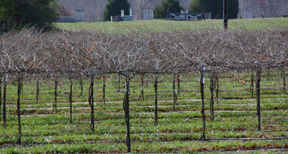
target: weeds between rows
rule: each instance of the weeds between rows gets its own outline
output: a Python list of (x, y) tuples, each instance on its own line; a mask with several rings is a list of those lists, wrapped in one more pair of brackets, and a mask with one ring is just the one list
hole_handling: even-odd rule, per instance
[[(197, 141), (202, 132), (200, 107), (200, 101), (199, 88), (197, 74), (189, 76), (182, 77), (180, 93), (178, 99), (175, 112), (171, 112), (173, 103), (172, 98), (171, 81), (165, 79), (159, 86), (163, 93), (159, 92), (158, 113), (158, 125), (154, 127), (154, 114), (153, 91), (151, 83), (144, 83), (145, 101), (136, 101), (130, 102), (130, 107), (132, 150), (135, 152), (164, 152), (207, 151), (226, 151), (256, 149), (287, 148), (288, 128), (287, 122), (288, 116), (287, 103), (287, 99), (281, 91), (281, 78), (274, 77), (269, 81), (263, 80), (262, 88), (272, 88), (265, 91), (264, 89), (261, 98), (262, 131), (258, 133), (256, 122), (256, 111), (255, 100), (250, 98), (249, 85), (244, 85), (234, 81), (236, 79), (223, 77), (220, 81), (220, 99), (219, 104), (215, 104), (215, 118), (214, 122), (207, 120), (206, 127), (208, 141), (204, 142)], [(7, 129), (1, 132), (0, 142), (1, 146), (0, 152), (5, 152), (24, 153), (28, 152), (39, 153), (45, 153), (94, 152), (125, 152), (127, 148), (124, 143), (126, 130), (122, 103), (123, 94), (117, 92), (118, 85), (117, 78), (113, 76), (106, 81), (107, 88), (106, 93), (107, 100), (106, 104), (100, 103), (102, 96), (102, 83), (100, 78), (95, 94), (98, 103), (95, 103), (95, 133), (92, 133), (89, 127), (90, 122), (89, 107), (86, 101), (88, 96), (85, 93), (87, 86), (84, 86), (84, 91), (83, 96), (79, 98), (79, 90), (75, 84), (75, 90), (73, 98), (84, 101), (73, 104), (73, 124), (68, 124), (69, 114), (68, 116), (69, 109), (60, 107), (68, 107), (68, 103), (63, 101), (58, 103), (58, 110), (57, 114), (52, 114), (51, 109), (53, 107), (51, 102), (53, 95), (53, 91), (45, 86), (42, 90), (42, 100), (36, 105), (34, 99), (35, 94), (34, 81), (24, 81), (23, 94), (23, 98), (21, 102), (22, 124), (22, 143), (24, 147), (15, 148), (14, 143), (17, 137), (17, 118), (15, 115), (15, 94), (16, 86), (12, 84), (8, 84), (8, 103), (7, 110), (9, 114), (7, 118)], [(141, 86), (139, 81), (135, 80), (131, 89), (132, 100), (137, 100), (139, 96), (140, 91), (136, 88)], [(63, 100), (67, 100), (68, 98), (65, 92), (69, 90), (68, 85), (66, 80), (61, 80), (62, 88), (58, 91)], [(210, 114), (209, 107), (209, 91), (206, 89), (205, 94), (205, 108), (208, 119)], [(45, 85), (49, 85), (49, 81), (43, 81)], [(242, 79), (249, 81), (248, 77)], [(32, 97), (31, 101), (26, 99)], [(89, 85), (86, 81), (84, 85)], [(50, 84), (51, 89), (54, 86)], [(277, 87), (279, 90), (274, 91)]]

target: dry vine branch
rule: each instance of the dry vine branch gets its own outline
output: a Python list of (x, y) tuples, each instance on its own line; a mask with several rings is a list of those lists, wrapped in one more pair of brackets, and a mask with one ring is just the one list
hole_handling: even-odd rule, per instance
[(287, 43), (288, 37), (284, 29), (279, 28), (277, 29), (257, 31), (252, 32), (243, 30), (228, 31), (214, 30), (209, 30), (205, 32), (195, 31), (172, 32), (136, 33), (113, 34), (111, 33), (106, 34), (94, 32), (83, 32), (79, 33), (65, 32), (38, 33), (32, 29), (24, 29), (19, 32), (12, 32), (6, 33), (0, 36), (1, 41), (0, 44), (0, 72), (4, 73), (15, 72), (38, 73), (44, 72), (53, 73), (60, 73), (64, 76), (68, 76), (72, 73), (86, 75), (93, 72), (99, 74), (123, 72), (128, 71), (138, 73), (152, 73), (156, 72), (160, 73), (189, 72), (196, 71), (200, 63), (205, 63), (207, 67), (207, 71), (212, 71), (219, 70), (226, 71), (238, 69), (255, 69), (259, 66), (263, 68), (268, 67), (280, 67), (288, 65), (288, 47)]
[[(53, 111), (57, 112), (57, 92), (58, 80), (60, 76), (64, 78), (81, 78), (81, 95), (83, 90), (82, 83), (82, 77), (91, 77), (89, 92), (89, 103), (91, 110), (90, 118), (91, 122), (90, 127), (94, 133), (94, 111), (93, 88), (95, 75), (103, 76), (110, 73), (117, 73), (126, 76), (126, 89), (123, 104), (127, 129), (127, 135), (126, 142), (129, 152), (131, 152), (129, 114), (129, 82), (136, 74), (161, 73), (174, 74), (173, 83), (174, 111), (177, 98), (175, 91), (175, 73), (186, 73), (197, 71), (205, 65), (205, 72), (222, 72), (234, 70), (256, 70), (274, 67), (281, 68), (288, 66), (288, 39), (287, 30), (279, 28), (270, 30), (254, 31), (241, 30), (229, 31), (216, 30), (198, 31), (168, 32), (170, 31), (129, 33), (120, 34), (110, 33), (105, 34), (98, 32), (83, 32), (79, 33), (62, 31), (56, 31), (48, 33), (39, 33), (32, 29), (24, 29), (18, 32), (12, 31), (4, 34), (0, 36), (0, 73), (5, 75), (10, 74), (24, 73), (28, 76), (38, 76), (34, 79), (49, 77), (55, 78), (55, 85)], [(206, 117), (204, 107), (204, 91), (203, 70), (201, 70), (201, 77), (200, 81), (202, 106), (201, 113), (203, 117), (203, 134), (199, 139), (203, 138), (205, 141), (205, 125)], [(4, 127), (6, 127), (6, 79), (4, 79), (3, 102), (3, 117)], [(259, 81), (259, 89), (257, 84), (257, 99), (260, 94), (260, 79)], [(260, 110), (260, 95), (257, 102)], [(216, 92), (218, 100), (218, 80)], [(105, 82), (103, 82), (103, 92), (105, 92)], [(127, 73), (133, 73), (132, 78)], [(159, 82), (156, 79), (155, 86)], [(142, 97), (144, 100), (144, 95), (142, 90)], [(260, 128), (260, 117), (259, 119), (259, 130)], [(180, 88), (176, 91), (180, 92)], [(178, 80), (180, 84), (180, 78)]]

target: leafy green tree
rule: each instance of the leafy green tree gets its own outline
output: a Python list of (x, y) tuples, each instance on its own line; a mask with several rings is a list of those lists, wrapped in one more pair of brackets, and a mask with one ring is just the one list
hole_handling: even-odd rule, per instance
[[(190, 9), (189, 12), (194, 13), (203, 13), (204, 11), (204, 6), (206, 12), (210, 12), (211, 10), (211, 17), (212, 19), (217, 18), (222, 18), (223, 14), (223, 0), (193, 0), (190, 5)], [(228, 0), (228, 18), (233, 19), (233, 18), (237, 18), (237, 15), (239, 11), (239, 4), (238, 0)]]
[(34, 27), (42, 29), (47, 29), (52, 27), (52, 22), (56, 20), (58, 15), (57, 10), (58, 6), (56, 0), (0, 0), (0, 21), (1, 31), (7, 31), (13, 29), (20, 29), (26, 26), (29, 27)]
[(180, 13), (182, 8), (183, 11), (185, 9), (179, 4), (179, 0), (168, 0), (164, 1), (162, 0), (161, 5), (155, 7), (154, 12), (153, 10), (154, 14), (154, 18), (168, 18), (168, 14), (171, 13)]
[(130, 3), (129, 4), (127, 0), (108, 0), (108, 3), (106, 4), (104, 12), (102, 17), (102, 21), (107, 21), (109, 20), (110, 22), (110, 17), (113, 16), (120, 16), (121, 14), (121, 10), (124, 10), (125, 15), (129, 15)]

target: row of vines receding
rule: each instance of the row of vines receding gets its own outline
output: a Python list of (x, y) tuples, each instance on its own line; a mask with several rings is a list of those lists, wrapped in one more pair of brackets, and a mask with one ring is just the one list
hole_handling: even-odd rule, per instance
[[(121, 97), (126, 129), (125, 142), (127, 146), (127, 151), (131, 153), (130, 118), (130, 112), (131, 90), (136, 88), (133, 79), (138, 78), (139, 86), (135, 89), (141, 89), (135, 101), (145, 100), (144, 93), (144, 84), (148, 73), (150, 82), (154, 91), (154, 126), (160, 125), (158, 121), (158, 99), (161, 91), (158, 84), (167, 83), (167, 75), (171, 79), (172, 97), (172, 111), (176, 111), (175, 107), (182, 92), (180, 82), (184, 83), (181, 76), (188, 74), (190, 78), (197, 78), (196, 82), (199, 87), (199, 99), (201, 103), (202, 134), (197, 138), (206, 140), (206, 130), (207, 114), (205, 114), (205, 84), (210, 86), (206, 88), (210, 93), (209, 101), (210, 121), (214, 121), (214, 106), (219, 97), (219, 82), (222, 74), (230, 73), (231, 76), (246, 86), (246, 82), (232, 72), (240, 71), (245, 75), (249, 74), (249, 79), (251, 98), (256, 98), (256, 114), (258, 119), (257, 130), (261, 130), (260, 84), (263, 72), (268, 71), (268, 81), (270, 70), (282, 72), (281, 80), (283, 86), (281, 90), (286, 94), (285, 72), (288, 64), (288, 32), (284, 29), (277, 29), (253, 32), (242, 30), (228, 31), (216, 30), (172, 32), (167, 31), (159, 32), (114, 34), (116, 33), (84, 32), (61, 32), (57, 31), (46, 33), (40, 33), (31, 29), (24, 29), (18, 32), (11, 31), (0, 36), (0, 95), (1, 117), (5, 129), (7, 125), (6, 104), (7, 87), (9, 80), (13, 80), (17, 92), (16, 111), (18, 126), (18, 136), (15, 143), (21, 144), (21, 97), (25, 80), (29, 85), (33, 84), (36, 93), (31, 98), (37, 105), (41, 94), (41, 84), (50, 89), (53, 97), (46, 101), (53, 104), (51, 113), (58, 113), (59, 91), (62, 87), (60, 80), (66, 79), (69, 86), (67, 93), (69, 105), (69, 123), (73, 124), (73, 105), (75, 97), (75, 85), (80, 92), (76, 95), (80, 98), (85, 95), (86, 99), (79, 100), (89, 104), (89, 120), (91, 132), (95, 133), (95, 100), (100, 97), (95, 95), (95, 87), (100, 85), (94, 82), (101, 80), (101, 102), (106, 105), (107, 101), (106, 92), (112, 89), (106, 84), (113, 83), (116, 91)], [(82, 88), (88, 85), (86, 91)], [(256, 96), (252, 97), (256, 91)]]

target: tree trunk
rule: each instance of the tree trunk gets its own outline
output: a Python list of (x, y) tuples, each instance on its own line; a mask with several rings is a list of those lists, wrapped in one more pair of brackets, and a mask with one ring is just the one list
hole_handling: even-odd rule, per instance
[(73, 83), (73, 79), (70, 79), (70, 86), (69, 99), (70, 110), (70, 114), (69, 123), (72, 124), (72, 91)]
[(251, 98), (253, 98), (254, 88), (254, 84), (253, 86), (254, 82), (254, 80), (253, 69), (251, 72), (251, 85), (250, 86)]
[(5, 76), (4, 80), (3, 95), (3, 107), (2, 111), (3, 115), (3, 120), (4, 128), (6, 128), (6, 95), (7, 81), (7, 76)]
[(57, 92), (58, 82), (57, 78), (55, 78), (55, 82), (54, 95), (53, 109), (52, 113), (53, 112), (55, 111), (56, 114), (57, 112)]
[(257, 69), (257, 73), (256, 86), (257, 104), (257, 108), (258, 124), (258, 131), (262, 130), (261, 129), (261, 122), (260, 117), (261, 119), (260, 110), (260, 88), (261, 74), (261, 70)]
[(37, 105), (39, 98), (39, 82), (37, 78), (36, 83), (36, 102), (35, 102)]
[(131, 148), (130, 133), (130, 125), (129, 108), (129, 98), (130, 92), (129, 85), (130, 81), (129, 77), (129, 73), (127, 71), (126, 76), (126, 84), (125, 89), (126, 87), (125, 94), (123, 104), (123, 106), (125, 114), (125, 121), (127, 130), (126, 134), (126, 138), (127, 152), (129, 153), (131, 152)]
[(19, 135), (17, 140), (16, 141), (17, 144), (21, 144), (21, 134), (22, 136), (21, 131), (21, 122), (20, 107), (20, 102), (21, 86), (21, 80), (19, 76), (18, 81), (17, 96), (17, 108), (16, 112), (18, 119), (18, 131)]
[(105, 91), (106, 83), (105, 85), (106, 79), (105, 75), (104, 77), (103, 75), (103, 93), (102, 100), (105, 105)]
[(199, 139), (203, 138), (205, 141), (205, 126), (206, 118), (204, 104), (204, 81), (203, 77), (204, 79), (203, 71), (201, 70), (200, 84), (201, 90), (200, 89), (201, 95), (202, 105), (201, 112), (203, 119), (203, 133), (201, 137)]
[(175, 111), (176, 110), (175, 105), (176, 105), (177, 97), (175, 90), (175, 78), (176, 74), (174, 72), (173, 81), (173, 111)]
[(94, 101), (93, 92), (94, 94), (93, 89), (94, 83), (94, 79), (95, 78), (91, 77), (91, 81), (89, 89), (89, 94), (88, 99), (91, 111), (90, 116), (90, 123), (91, 121), (90, 126), (90, 128), (94, 134), (95, 127), (94, 126)]
[(154, 125), (156, 126), (158, 122), (157, 108), (157, 86), (158, 80), (158, 76), (157, 74), (154, 85), (155, 93), (155, 121)]

